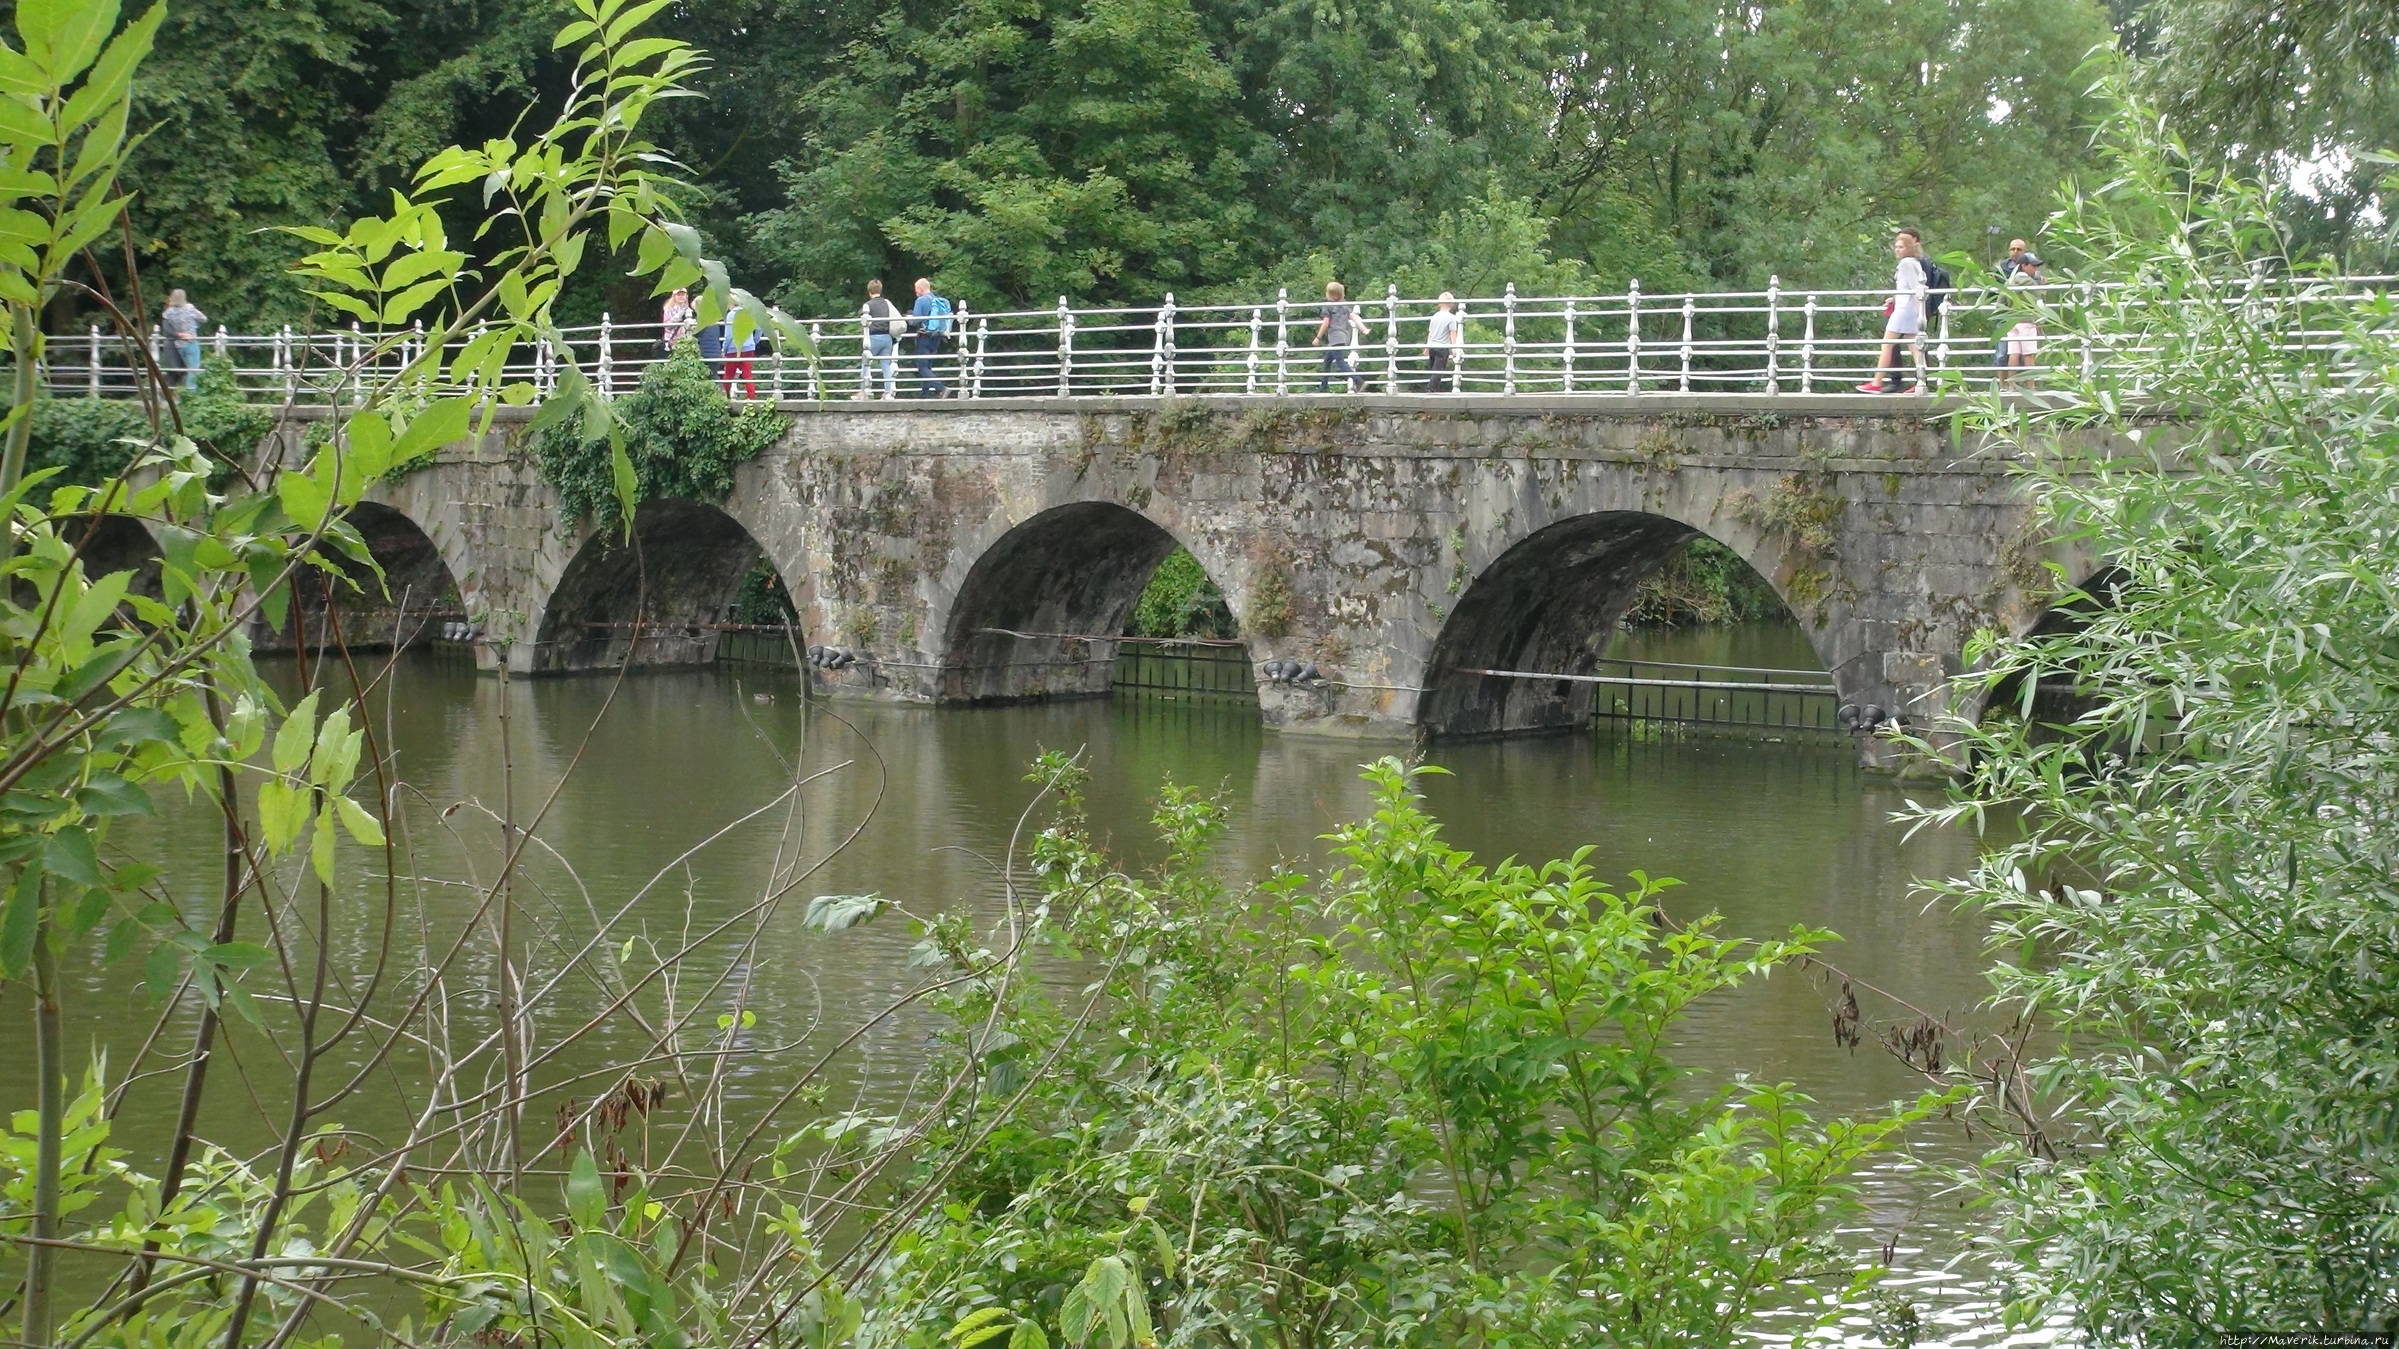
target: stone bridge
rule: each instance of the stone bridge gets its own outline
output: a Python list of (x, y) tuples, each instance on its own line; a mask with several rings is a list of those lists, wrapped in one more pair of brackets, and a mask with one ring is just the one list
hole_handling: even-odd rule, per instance
[[(1121, 633), (1153, 567), (1181, 543), (1224, 591), (1253, 658), (1313, 661), (1322, 681), (1259, 684), (1262, 716), (1282, 731), (1354, 736), (1473, 735), (1573, 727), (1589, 718), (1592, 684), (1463, 673), (1489, 669), (1570, 674), (1591, 670), (1643, 580), (1697, 533), (1722, 541), (1772, 583), (1804, 630), (1843, 701), (1928, 718), (1977, 629), (2024, 630), (2040, 617), (2054, 562), (2078, 580), (2092, 568), (2032, 531), (2019, 482), (1918, 399), (1658, 395), (1593, 398), (1416, 397), (797, 404), (782, 442), (742, 468), (729, 501), (645, 505), (630, 547), (564, 517), (507, 411), (484, 440), (446, 447), (430, 465), (378, 487), (356, 518), (401, 594), (437, 596), (453, 585), (494, 642), (481, 657), (529, 674), (712, 660), (731, 597), (763, 553), (788, 584), (810, 644), (852, 649), (856, 662), (822, 676), (832, 692), (922, 702), (977, 702), (1104, 692), (1114, 648), (1087, 635)], [(638, 606), (646, 635), (628, 651)]]

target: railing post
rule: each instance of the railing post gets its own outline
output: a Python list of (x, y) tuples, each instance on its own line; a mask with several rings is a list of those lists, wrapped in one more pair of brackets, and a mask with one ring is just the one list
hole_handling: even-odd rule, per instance
[(1576, 328), (1577, 312), (1575, 300), (1572, 296), (1565, 299), (1563, 306), (1564, 337), (1561, 358), (1561, 391), (1567, 393), (1574, 392), (1574, 369), (1576, 357)]
[(1164, 310), (1159, 310), (1159, 357), (1166, 367), (1166, 397), (1176, 396), (1176, 293), (1168, 289)]
[(871, 401), (875, 396), (875, 381), (871, 353), (872, 323), (862, 308), (858, 318), (860, 343), (859, 352), (858, 398)]
[(1944, 299), (1940, 312), (1935, 359), (1936, 369), (1945, 369), (1949, 366), (1951, 345), (1950, 314), (1950, 301), (1955, 295), (1954, 288)]
[(1805, 394), (1812, 393), (1813, 373), (1817, 320), (1817, 295), (1812, 292), (1807, 295), (1804, 306), (1804, 323), (1802, 349), (1801, 392)]
[(814, 354), (808, 367), (807, 396), (810, 401), (821, 401), (823, 397), (821, 370), (823, 351), (823, 333), (822, 320), (811, 320), (810, 327), (811, 344)]
[(599, 326), (597, 367), (599, 390), (603, 397), (613, 396), (614, 380), (613, 328), (611, 314), (604, 311)]
[(1696, 308), (1694, 296), (1686, 292), (1682, 308), (1682, 327), (1680, 345), (1680, 370), (1678, 391), (1686, 393), (1690, 391), (1690, 377), (1693, 347), (1695, 314)]
[(286, 399), (295, 398), (298, 390), (298, 353), (295, 349), (292, 326), (286, 323), (281, 330)]
[(969, 390), (972, 367), (972, 324), (969, 304), (962, 300), (955, 307), (949, 336), (955, 339), (955, 357), (956, 379), (950, 383), (948, 397), (958, 398), (971, 397)]
[(1386, 295), (1386, 393), (1397, 394), (1401, 392), (1399, 356), (1399, 293), (1396, 283), (1388, 283)]
[(786, 369), (788, 358), (787, 343), (782, 332), (777, 332), (775, 336), (770, 391), (773, 401), (779, 404), (785, 400), (786, 384)]
[[(413, 364), (423, 359), (426, 351), (422, 319), (413, 321), (411, 329), (412, 337), (410, 346), (414, 353), (404, 364)], [(420, 374), (420, 382), (426, 377)]]
[(158, 325), (154, 324), (147, 341), (150, 362), (154, 368), (164, 370), (161, 330)]
[(1640, 290), (1637, 277), (1629, 281), (1627, 296), (1628, 323), (1627, 336), (1627, 393), (1636, 395), (1641, 392), (1640, 347), (1641, 338), (1640, 323)]
[(1503, 394), (1514, 394), (1517, 388), (1516, 311), (1517, 296), (1513, 281), (1505, 285), (1503, 297)]
[(1057, 304), (1058, 326), (1058, 352), (1057, 395), (1062, 398), (1070, 395), (1070, 378), (1072, 355), (1073, 316), (1066, 296), (1060, 295)]
[(1253, 306), (1250, 320), (1245, 370), (1244, 394), (1253, 395), (1257, 392), (1257, 379), (1262, 331), (1262, 307)]
[(985, 373), (989, 331), (989, 318), (978, 319), (974, 345), (974, 354), (968, 396), (977, 399), (981, 398)]
[(216, 355), (219, 359), (229, 359), (229, 340), (226, 325), (220, 324), (217, 330), (215, 339)]
[(87, 342), (87, 396), (96, 399), (101, 394), (101, 343), (99, 329), (95, 323), (88, 327)]
[(1779, 395), (1780, 292), (1778, 275), (1770, 275), (1767, 291), (1767, 327), (1765, 380), (1768, 395)]
[(2080, 332), (2080, 354), (2082, 378), (2087, 381), (2092, 379), (2096, 372), (2096, 356), (2091, 337), (2091, 313), (2094, 297), (2094, 290), (2092, 282), (2086, 281), (2080, 285), (2079, 306), (2081, 311)]
[(1287, 287), (1278, 288), (1275, 393), (1280, 397), (1288, 393), (1288, 341), (1289, 307)]

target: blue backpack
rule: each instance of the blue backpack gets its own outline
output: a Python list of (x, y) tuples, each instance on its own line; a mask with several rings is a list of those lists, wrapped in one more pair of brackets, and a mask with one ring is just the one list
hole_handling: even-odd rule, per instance
[(935, 334), (945, 334), (950, 330), (952, 321), (950, 316), (953, 312), (949, 300), (936, 294), (928, 296), (932, 302), (931, 314), (924, 321), (924, 331)]

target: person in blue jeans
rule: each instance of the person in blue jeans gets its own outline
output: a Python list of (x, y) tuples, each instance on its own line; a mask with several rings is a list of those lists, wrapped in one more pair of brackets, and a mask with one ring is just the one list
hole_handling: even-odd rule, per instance
[(207, 316), (188, 302), (185, 291), (179, 288), (169, 291), (167, 307), (160, 316), (160, 325), (165, 342), (161, 362), (168, 382), (187, 388), (196, 387), (201, 365), (200, 330)]
[(876, 278), (867, 283), (867, 300), (861, 312), (866, 336), (865, 357), (861, 369), (862, 397), (873, 397), (874, 366), (879, 363), (884, 399), (896, 399), (896, 340), (908, 323), (896, 306), (884, 296), (882, 282)]
[(911, 312), (910, 330), (914, 332), (920, 397), (940, 398), (946, 394), (946, 386), (934, 376), (934, 359), (952, 322), (950, 302), (936, 293), (929, 278), (918, 278), (914, 284), (915, 300)]
[(1337, 372), (1342, 378), (1343, 392), (1359, 392), (1361, 382), (1356, 378), (1352, 353), (1357, 327), (1357, 314), (1354, 306), (1346, 302), (1344, 286), (1337, 281), (1326, 284), (1325, 293), (1326, 301), (1312, 344), (1323, 346), (1322, 368), (1325, 376), (1319, 380), (1319, 392), (1327, 391), (1332, 377)]

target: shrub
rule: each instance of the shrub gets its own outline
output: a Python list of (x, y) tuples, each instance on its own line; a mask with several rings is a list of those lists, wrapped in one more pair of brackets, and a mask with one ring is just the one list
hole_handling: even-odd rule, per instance
[[(28, 469), (57, 468), (63, 470), (56, 484), (99, 485), (121, 471), (149, 442), (149, 420), (140, 400), (119, 398), (41, 398), (35, 404), (27, 457)], [(177, 404), (185, 433), (223, 461), (249, 458), (273, 426), (272, 410), (244, 403), (229, 362), (212, 357), (205, 360), (197, 388), (180, 391)]]
[[(2026, 820), (2028, 829), (1951, 889), (1992, 913), (2008, 960), (1993, 971), (2004, 997), (2050, 1018), (2064, 1046), (2008, 1080), (2044, 1085), (2059, 1116), (1984, 1172), (2036, 1295), (2015, 1310), (2027, 1320), (2065, 1308), (2101, 1343), (2194, 1344), (2240, 1330), (2386, 1331), (2399, 1319), (2399, 889), (2393, 882), (2399, 823), (2399, 575), (2399, 420), (2389, 374), (2399, 367), (2399, 322), (2387, 297), (2358, 302), (2351, 285), (2312, 277), (2279, 252), (2278, 195), (2192, 159), (2129, 99), (2105, 134), (2112, 181), (2069, 200), (2051, 235), (2113, 285), (2091, 304), (2044, 315), (2045, 347), (2108, 342), (2107, 370), (2086, 378), (2070, 359), (2049, 370), (2037, 402), (1983, 405), (1976, 420), (2022, 456), (2053, 528), (2088, 541), (2121, 581), (2067, 593), (2082, 621), (1977, 645), (1986, 670), (1966, 691), (2022, 690), (2005, 714), (1955, 728), (1973, 777), (1933, 818)], [(2071, 712), (2040, 714), (2040, 688), (2072, 688)], [(2104, 463), (2074, 455), (2096, 427), (2116, 450)], [(2271, 301), (2252, 290), (2261, 273), (2279, 288)]]
[(1186, 550), (1179, 547), (1155, 569), (1136, 605), (1129, 632), (1130, 636), (1236, 638), (1239, 634), (1224, 596), (1196, 559)]
[[(637, 502), (667, 498), (719, 503), (731, 492), (734, 467), (757, 456), (781, 437), (788, 425), (770, 406), (736, 407), (718, 386), (694, 344), (687, 342), (645, 373), (637, 388), (622, 399), (616, 411), (637, 484)], [(580, 423), (561, 422), (546, 427), (537, 440), (537, 458), (544, 476), (559, 492), (568, 518), (590, 520), (605, 530), (619, 522), (607, 439), (585, 437)]]
[[(1236, 895), (1207, 864), (1207, 845), (1225, 821), (1220, 803), (1168, 787), (1155, 815), (1168, 859), (1150, 881), (1117, 872), (1085, 837), (1079, 772), (1053, 755), (1039, 769), (1065, 806), (1034, 846), (1040, 902), (1083, 969), (1059, 996), (995, 980), (951, 1002), (950, 1052), (980, 1073), (981, 1091), (957, 1109), (926, 1169), (941, 1187), (871, 1298), (871, 1342), (929, 1344), (956, 1320), (1058, 1327), (1071, 1343), (1141, 1343), (1141, 1335), (1077, 1333), (1154, 1319), (1159, 1344), (1640, 1345), (1732, 1343), (1757, 1313), (1820, 1284), (1854, 1289), (1858, 1266), (1833, 1240), (1855, 1197), (1844, 1178), (1930, 1102), (1869, 1122), (1815, 1123), (1791, 1088), (1742, 1080), (1709, 1088), (1691, 1082), (1666, 1049), (1692, 1003), (1808, 954), (1830, 935), (1808, 929), (1754, 944), (1721, 934), (1715, 918), (1673, 923), (1656, 902), (1668, 883), (1636, 875), (1623, 891), (1599, 883), (1584, 852), (1545, 865), (1483, 864), (1447, 845), (1397, 760), (1371, 767), (1375, 812), (1333, 834), (1342, 869), (1315, 885), (1288, 873)], [(933, 929), (926, 953), (972, 968), (988, 961), (959, 931)]]
[(1737, 622), (1773, 616), (1785, 611), (1781, 600), (1771, 586), (1732, 549), (1701, 535), (1675, 554), (1644, 584), (1624, 620), (1636, 626), (1672, 626)]

